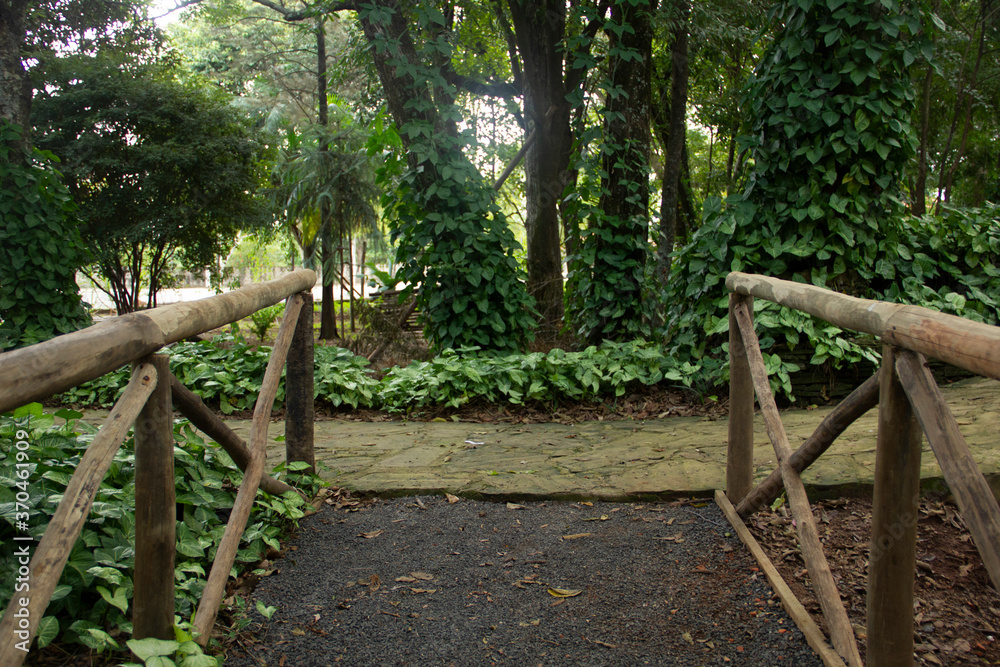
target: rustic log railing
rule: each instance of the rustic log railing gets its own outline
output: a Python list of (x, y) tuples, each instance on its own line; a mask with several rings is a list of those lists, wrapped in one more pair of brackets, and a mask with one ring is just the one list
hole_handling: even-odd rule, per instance
[[(772, 501), (784, 488), (796, 523), (802, 555), (828, 625), (834, 649), (848, 666), (861, 665), (857, 644), (825, 557), (800, 474), (857, 418), (879, 404), (867, 608), (867, 664), (871, 667), (913, 664), (913, 596), (922, 430), (929, 442), (995, 587), (1000, 588), (1000, 510), (926, 364), (925, 354), (986, 377), (1000, 379), (1000, 328), (918, 307), (859, 299), (817, 287), (755, 275), (730, 273), (726, 282), (730, 295), (730, 417), (725, 500), (736, 506), (734, 514), (747, 517)], [(773, 398), (752, 320), (753, 298), (765, 299), (821, 318), (837, 326), (878, 336), (883, 344), (882, 364), (878, 373), (845, 398), (796, 452), (792, 453)], [(778, 469), (753, 489), (753, 408), (755, 392), (776, 456)]]
[[(299, 270), (276, 280), (198, 301), (175, 304), (106, 320), (89, 328), (22, 349), (0, 354), (0, 413), (51, 396), (132, 362), (132, 378), (82, 457), (58, 507), (30, 560), (27, 592), (13, 596), (0, 623), (0, 666), (19, 667), (28, 654), (16, 645), (30, 646), (71, 551), (81, 532), (101, 482), (133, 423), (136, 449), (136, 540), (133, 603), (133, 637), (173, 639), (175, 600), (174, 582), (175, 530), (172, 405), (224, 448), (245, 474), (194, 620), (198, 643), (207, 644), (257, 489), (279, 494), (294, 488), (263, 474), (268, 424), (283, 366), (288, 362), (286, 378), (286, 458), (313, 464), (313, 311), (310, 290), (317, 278), (311, 270)], [(249, 446), (169, 372), (167, 355), (153, 353), (171, 343), (235, 322), (282, 300), (288, 300), (255, 408)]]

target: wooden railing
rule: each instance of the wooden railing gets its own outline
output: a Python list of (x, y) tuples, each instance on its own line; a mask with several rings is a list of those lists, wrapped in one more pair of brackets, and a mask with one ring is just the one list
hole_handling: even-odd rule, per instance
[[(994, 586), (1000, 589), (1000, 509), (926, 364), (925, 354), (987, 377), (1000, 379), (1000, 329), (923, 308), (854, 298), (813, 286), (753, 275), (731, 272), (726, 283), (730, 293), (730, 412), (726, 496), (743, 518), (772, 502), (784, 487), (796, 524), (802, 555), (828, 625), (834, 649), (849, 666), (862, 665), (854, 635), (827, 562), (800, 474), (855, 420), (877, 404), (879, 409), (867, 599), (867, 661), (869, 666), (913, 664), (913, 600), (922, 434), (926, 435), (948, 485), (967, 524)], [(752, 319), (754, 297), (764, 299), (817, 316), (837, 326), (878, 336), (883, 344), (881, 369), (828, 415), (810, 438), (793, 454), (776, 408)], [(753, 484), (753, 421), (755, 392), (777, 460), (777, 469), (754, 489)]]
[[(133, 603), (133, 637), (172, 639), (175, 606), (174, 563), (176, 553), (172, 405), (224, 448), (245, 473), (194, 620), (198, 643), (207, 644), (257, 489), (279, 494), (295, 489), (263, 474), (268, 423), (283, 367), (286, 363), (286, 455), (289, 461), (303, 461), (313, 467), (313, 311), (310, 290), (317, 280), (313, 271), (299, 270), (280, 279), (198, 301), (166, 306), (106, 320), (89, 328), (22, 349), (0, 354), (0, 413), (46, 398), (132, 362), (132, 378), (82, 457), (58, 507), (31, 558), (25, 592), (14, 594), (0, 623), (0, 666), (20, 666), (28, 654), (17, 645), (29, 647), (72, 549), (79, 536), (100, 485), (130, 427), (135, 426), (135, 522), (136, 538)], [(286, 307), (254, 411), (249, 446), (170, 373), (167, 355), (153, 353), (171, 343), (229, 324), (287, 298)]]

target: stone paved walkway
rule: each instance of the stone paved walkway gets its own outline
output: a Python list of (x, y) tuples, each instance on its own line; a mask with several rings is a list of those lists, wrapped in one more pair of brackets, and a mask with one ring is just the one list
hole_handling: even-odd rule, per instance
[[(321, 472), (331, 483), (357, 491), (391, 495), (444, 492), (473, 497), (600, 499), (616, 500), (703, 494), (724, 486), (727, 421), (692, 418), (672, 418), (661, 420), (516, 425), (439, 422), (391, 422), (371, 423), (332, 421), (316, 422), (316, 456), (327, 468)], [(996, 494), (1000, 489), (1000, 382), (975, 378), (948, 386), (943, 390), (983, 472), (987, 474)], [(850, 487), (871, 485), (873, 478), (877, 410), (872, 410), (847, 431), (802, 477), (813, 488), (838, 492)], [(803, 443), (831, 408), (783, 411), (783, 421), (793, 447)], [(758, 477), (766, 476), (774, 466), (774, 455), (759, 414), (756, 419), (755, 464)], [(273, 439), (283, 433), (283, 423), (275, 422), (270, 429), (269, 467), (284, 459), (284, 444)], [(937, 484), (941, 473), (925, 439), (922, 475), (928, 485)], [(249, 422), (230, 422), (245, 439), (249, 435)]]

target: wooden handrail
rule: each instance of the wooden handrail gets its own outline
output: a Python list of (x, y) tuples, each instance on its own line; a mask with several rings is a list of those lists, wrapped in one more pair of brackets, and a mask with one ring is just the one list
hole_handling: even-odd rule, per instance
[(275, 280), (197, 301), (179, 303), (109, 319), (82, 330), (68, 334), (34, 345), (0, 354), (0, 413), (43, 399), (98, 377), (148, 355), (168, 344), (235, 322), (263, 308), (279, 302), (291, 294), (311, 289), (317, 279), (313, 270), (301, 269)]
[[(913, 647), (913, 626), (912, 607), (922, 434), (926, 434), (947, 482), (958, 503), (994, 585), (1000, 586), (1000, 506), (980, 471), (926, 364), (925, 354), (980, 375), (1000, 379), (1000, 328), (918, 307), (855, 298), (814, 286), (748, 274), (730, 273), (726, 282), (730, 290), (731, 403), (743, 408), (731, 411), (730, 440), (727, 461), (727, 493), (743, 515), (770, 501), (783, 483), (798, 524), (803, 557), (822, 604), (826, 562), (816, 560), (814, 538), (801, 530), (813, 521), (799, 473), (815, 460), (851, 422), (875, 404), (879, 405), (867, 604), (868, 664), (874, 667), (911, 663)], [(755, 296), (819, 317), (837, 326), (879, 336), (883, 345), (882, 364), (878, 373), (838, 406), (794, 456), (790, 452), (773, 401), (747, 303)], [(752, 415), (744, 407), (749, 398), (744, 375), (748, 363), (779, 467), (751, 493), (744, 493), (746, 479), (752, 475)], [(839, 621), (823, 605), (835, 646)], [(745, 346), (733, 344), (733, 330), (737, 325)], [(842, 608), (833, 611), (839, 618)]]
[[(312, 313), (301, 308), (315, 280), (314, 272), (302, 269), (277, 280), (200, 301), (178, 304), (117, 318), (47, 342), (0, 355), (0, 412), (43, 398), (131, 362), (149, 359), (134, 366), (132, 379), (83, 456), (50, 523), (27, 567), (31, 598), (14, 596), (0, 624), (0, 665), (16, 667), (24, 662), (29, 646), (110, 463), (134, 422), (136, 434), (136, 536), (136, 578), (155, 585), (143, 593), (137, 583), (133, 601), (135, 637), (171, 636), (174, 613), (173, 569), (174, 513), (170, 374), (166, 357), (147, 354), (167, 344), (231, 323), (289, 296), (289, 303), (255, 410), (247, 469), (235, 505), (249, 507), (264, 476), (269, 490), (277, 494), (292, 488), (263, 475), (267, 424), (292, 338), (309, 337), (297, 343), (298, 371), (287, 378), (290, 393), (301, 396), (297, 414), (312, 414)], [(312, 419), (295, 431), (301, 442), (287, 443), (299, 456), (312, 460)], [(223, 438), (238, 457), (247, 448), (222, 424)], [(234, 533), (236, 546), (245, 527), (247, 516), (240, 521), (230, 520), (225, 534)], [(139, 479), (140, 448), (147, 461), (143, 481)], [(140, 532), (140, 513), (149, 512), (150, 519)], [(183, 404), (187, 391), (173, 379)], [(231, 557), (222, 577), (223, 585), (233, 563)], [(140, 560), (145, 569), (154, 573), (140, 576)], [(187, 400), (188, 408), (201, 401)]]
[(1000, 328), (941, 313), (927, 308), (862, 299), (842, 294), (820, 287), (762, 276), (733, 272), (728, 275), (726, 285), (730, 291), (765, 299), (816, 316), (839, 327), (879, 336), (884, 342), (935, 358), (980, 375), (1000, 380)]

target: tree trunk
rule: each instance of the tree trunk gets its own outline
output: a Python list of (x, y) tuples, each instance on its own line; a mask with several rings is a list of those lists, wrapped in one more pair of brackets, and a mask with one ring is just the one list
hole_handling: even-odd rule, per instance
[[(333, 272), (332, 223), (329, 201), (324, 201), (320, 208), (320, 230), (322, 277), (321, 313), (319, 339), (324, 340), (331, 340), (338, 337), (335, 315), (335, 306), (333, 298)], [(327, 70), (324, 18), (320, 17), (317, 23), (316, 33), (317, 43), (317, 92), (318, 122), (324, 129), (328, 127)], [(326, 143), (327, 138), (324, 132), (323, 144), (319, 147), (321, 151), (327, 152), (330, 148)]]
[(522, 0), (509, 0), (517, 44), (523, 63), (524, 101), (526, 136), (534, 129), (538, 129), (535, 141), (529, 148), (525, 160), (527, 289), (535, 299), (540, 316), (540, 336), (550, 338), (557, 334), (563, 320), (563, 277), (560, 238), (559, 203), (567, 181), (572, 139), (570, 127), (570, 107), (563, 77), (563, 55), (561, 51), (566, 24), (566, 3), (560, 1), (526, 2)]
[(676, 0), (675, 9), (681, 18), (674, 32), (671, 53), (671, 84), (669, 133), (664, 159), (663, 198), (657, 248), (657, 272), (661, 285), (666, 286), (670, 271), (670, 259), (677, 233), (677, 217), (682, 155), (685, 141), (686, 128), (685, 119), (689, 68), (688, 63), (688, 32), (689, 8), (687, 0)]
[(912, 200), (911, 207), (911, 213), (916, 216), (923, 216), (926, 212), (926, 186), (928, 166), (927, 161), (931, 93), (933, 74), (933, 68), (928, 64), (928, 70), (924, 79), (921, 109), (921, 127), (919, 141), (917, 172), (911, 195)]
[[(973, 96), (971, 92), (976, 86), (980, 69), (985, 51), (985, 40), (987, 29), (987, 10), (986, 1), (982, 0), (981, 7), (981, 20), (980, 37), (976, 60), (969, 85), (966, 89), (965, 96), (965, 109), (962, 135), (959, 148), (952, 161), (945, 180), (943, 191), (943, 201), (949, 201), (954, 178), (956, 172), (965, 152), (972, 119)], [(939, 203), (941, 199), (941, 190), (939, 186)]]
[[(22, 141), (24, 145), (30, 144), (30, 120), (31, 86), (22, 63), (22, 50), (25, 34), (25, 17), (29, 2), (25, 0), (9, 0), (0, 4), (0, 118), (21, 127), (24, 133)], [(9, 158), (19, 160), (22, 155), (21, 151), (15, 151)]]
[[(319, 335), (320, 340), (331, 340), (338, 337), (335, 314), (335, 304), (333, 296), (333, 283), (335, 275), (334, 263), (335, 257), (332, 234), (325, 228), (321, 242), (322, 286), (322, 301), (320, 321), (321, 323)], [(328, 204), (324, 203), (321, 207), (325, 209), (323, 215), (329, 216)]]

